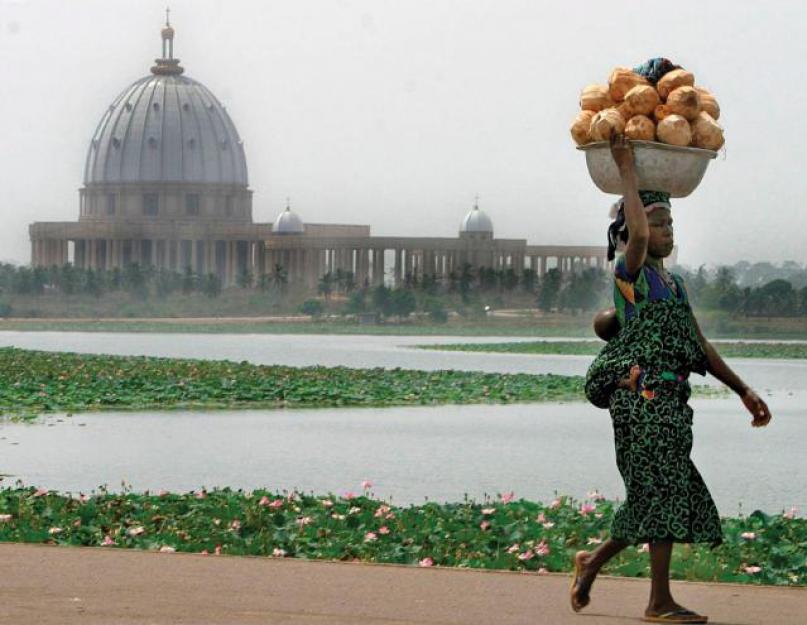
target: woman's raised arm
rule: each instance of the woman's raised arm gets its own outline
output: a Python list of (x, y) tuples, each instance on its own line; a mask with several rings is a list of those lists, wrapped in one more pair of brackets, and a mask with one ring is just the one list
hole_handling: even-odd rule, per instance
[(649, 239), (649, 228), (646, 215), (638, 191), (638, 179), (635, 171), (633, 153), (629, 140), (622, 134), (611, 136), (611, 152), (619, 171), (623, 186), (624, 209), (629, 238), (625, 253), (626, 268), (629, 275), (634, 276), (638, 274), (646, 259)]

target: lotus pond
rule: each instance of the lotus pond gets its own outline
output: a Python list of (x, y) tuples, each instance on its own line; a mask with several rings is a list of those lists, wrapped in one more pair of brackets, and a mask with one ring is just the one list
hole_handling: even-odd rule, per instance
[[(398, 507), (372, 497), (370, 483), (363, 483), (363, 493), (323, 494), (258, 490), (247, 492), (228, 488), (184, 493), (110, 493), (103, 489), (90, 494), (57, 493), (20, 485), (0, 491), (0, 540), (4, 541), (221, 554), (344, 560), (546, 572), (569, 571), (572, 554), (579, 549), (592, 549), (606, 538), (616, 504), (593, 491), (584, 502), (561, 496), (547, 504), (520, 499), (506, 492), (491, 500), (439, 504), (435, 503)], [(793, 511), (771, 516), (757, 511), (746, 517), (723, 518), (724, 544), (712, 552), (707, 546), (676, 546), (670, 573), (677, 579), (790, 585), (807, 583), (807, 522)], [(625, 550), (603, 571), (613, 575), (648, 577), (647, 545), (638, 545)]]
[(551, 401), (578, 399), (582, 396), (582, 378), (575, 376), (482, 373), (449, 371), (428, 372), (404, 370), (266, 366), (224, 361), (90, 355), (30, 351), (13, 348), (0, 348), (0, 413), (35, 415), (41, 412), (110, 409), (262, 407), (371, 406), (449, 403)]

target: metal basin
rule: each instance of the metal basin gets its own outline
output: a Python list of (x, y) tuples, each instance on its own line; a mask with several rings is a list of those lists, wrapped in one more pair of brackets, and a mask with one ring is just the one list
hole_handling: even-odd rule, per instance
[[(686, 197), (699, 185), (710, 161), (717, 156), (717, 152), (698, 148), (674, 146), (657, 142), (631, 140), (640, 189), (663, 191), (676, 198)], [(621, 195), (622, 191), (621, 181), (617, 167), (610, 153), (610, 146), (608, 142), (597, 142), (577, 147), (585, 152), (587, 166), (591, 177), (597, 187), (604, 192)]]

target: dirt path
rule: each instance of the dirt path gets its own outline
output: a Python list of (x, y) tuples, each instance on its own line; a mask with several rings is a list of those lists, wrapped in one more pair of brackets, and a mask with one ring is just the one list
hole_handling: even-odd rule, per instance
[[(168, 554), (116, 549), (0, 544), (0, 623), (19, 625), (49, 624), (68, 625), (246, 624), (389, 625), (427, 624), (434, 625), (509, 625), (513, 624), (582, 625), (637, 624), (647, 598), (649, 581), (603, 577), (594, 587), (591, 606), (577, 616), (567, 606), (568, 576), (323, 562), (264, 558), (203, 556), (190, 554)], [(804, 625), (807, 621), (807, 589), (743, 586), (723, 584), (675, 583), (674, 591), (679, 602), (709, 614), (713, 625)]]

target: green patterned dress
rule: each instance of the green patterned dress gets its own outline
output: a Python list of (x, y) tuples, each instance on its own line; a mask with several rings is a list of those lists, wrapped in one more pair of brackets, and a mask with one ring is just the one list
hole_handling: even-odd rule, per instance
[[(623, 257), (616, 264), (614, 295), (621, 331), (603, 349), (589, 368), (586, 381), (586, 396), (598, 407), (609, 408), (614, 430), (617, 464), (625, 484), (626, 498), (615, 514), (611, 532), (612, 538), (633, 544), (660, 541), (721, 544), (722, 536), (719, 515), (708, 489), (691, 459), (693, 411), (687, 403), (691, 393), (688, 379), (690, 372), (706, 373), (706, 355), (698, 337), (682, 278), (674, 276), (675, 289), (669, 287), (653, 268), (645, 265), (634, 279), (627, 274)], [(638, 364), (642, 369), (638, 391), (618, 387), (619, 381), (629, 376), (631, 367)]]

